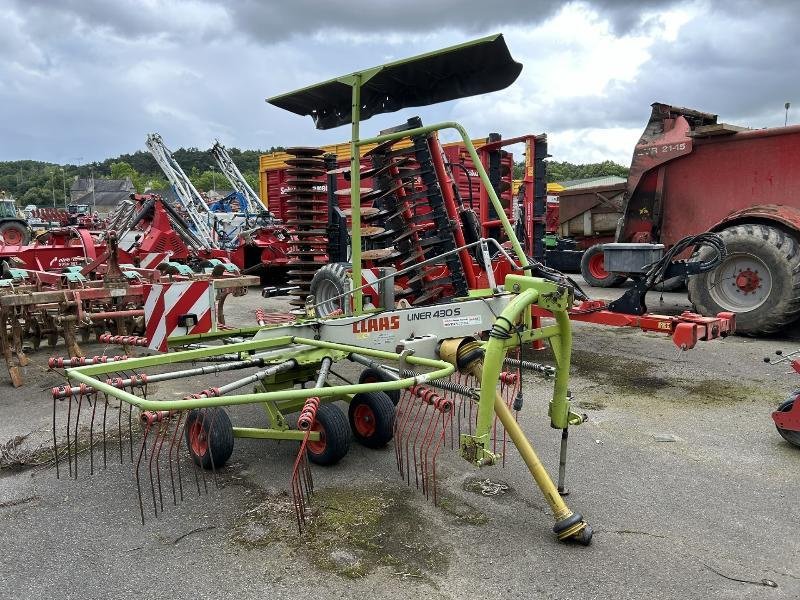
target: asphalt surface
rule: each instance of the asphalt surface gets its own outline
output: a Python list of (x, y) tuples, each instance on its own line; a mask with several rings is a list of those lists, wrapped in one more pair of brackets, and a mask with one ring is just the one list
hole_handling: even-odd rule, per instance
[[(320, 526), (297, 539), (291, 528), (293, 516), (286, 493), (297, 443), (238, 439), (230, 463), (217, 475), (218, 485), (199, 495), (185, 462), (183, 503), (173, 507), (170, 486), (163, 485), (165, 512), (141, 525), (135, 479), (129, 461), (119, 466), (115, 441), (108, 446), (109, 469), (100, 471), (101, 446), (94, 448), (95, 474), (89, 476), (87, 452), (81, 453), (77, 481), (65, 477), (63, 458), (59, 480), (43, 452), (29, 459), (44, 465), (22, 470), (0, 469), (0, 598), (290, 598), (301, 597), (464, 598), (800, 598), (800, 508), (798, 502), (800, 451), (781, 440), (771, 423), (770, 411), (795, 383), (782, 367), (765, 365), (762, 357), (797, 345), (793, 331), (782, 339), (756, 340), (737, 336), (702, 344), (688, 352), (678, 352), (667, 337), (631, 330), (576, 324), (571, 388), (577, 408), (589, 415), (588, 423), (571, 429), (567, 502), (593, 525), (596, 534), (590, 548), (557, 543), (544, 500), (512, 446), (504, 468), (474, 469), (449, 450), (441, 456), (439, 490), (445, 500), (437, 508), (397, 475), (393, 446), (373, 451), (354, 444), (342, 463), (330, 468), (313, 467)], [(29, 451), (48, 442), (53, 408), (47, 389), (63, 380), (43, 367), (48, 353), (42, 350), (26, 372), (27, 386), (15, 391), (4, 381), (0, 443), (28, 434), (18, 450)], [(556, 474), (560, 433), (547, 427), (547, 383), (527, 375), (524, 386), (526, 402), (518, 418), (551, 474)], [(255, 293), (228, 301), (229, 324), (252, 324), (255, 307), (283, 308), (283, 299), (262, 300)], [(160, 397), (177, 397), (229, 379), (199, 379), (151, 390)], [(683, 294), (650, 294), (650, 311), (672, 313), (688, 308)], [(234, 424), (259, 426), (266, 421), (255, 407), (231, 409)], [(143, 480), (145, 509), (152, 514), (151, 488)], [(349, 378), (358, 372), (350, 366), (337, 366), (338, 373)], [(593, 295), (616, 296), (620, 290), (591, 290)], [(544, 351), (533, 358), (548, 362)]]

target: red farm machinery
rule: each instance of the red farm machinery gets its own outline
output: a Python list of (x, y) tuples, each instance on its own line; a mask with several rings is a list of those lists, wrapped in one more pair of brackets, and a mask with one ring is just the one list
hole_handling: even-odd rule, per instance
[[(636, 282), (625, 304), (629, 310), (640, 310), (648, 272), (654, 260), (668, 255), (671, 266), (660, 274), (666, 283), (693, 274), (687, 281), (690, 299), (698, 313), (736, 312), (737, 331), (751, 335), (776, 334), (800, 316), (800, 126), (763, 129), (749, 129), (718, 122), (717, 115), (655, 102), (648, 123), (634, 151), (622, 215), (616, 234), (616, 243), (604, 245), (604, 269), (611, 275), (631, 276)], [(725, 258), (712, 268), (701, 266), (715, 251), (709, 247), (699, 249), (680, 241), (703, 232), (718, 233), (728, 250)]]
[(223, 306), (225, 297), (231, 293), (243, 294), (248, 286), (259, 282), (256, 277), (242, 277), (225, 250), (205, 248), (179, 216), (169, 214), (169, 208), (157, 195), (135, 196), (127, 210), (111, 216), (113, 223), (104, 231), (91, 230), (84, 226), (54, 228), (38, 235), (28, 244), (0, 244), (0, 348), (13, 386), (22, 385), (25, 368), (31, 363), (30, 351), (38, 351), (43, 342), (54, 348), (63, 338), (68, 353), (67, 364), (86, 364), (80, 345), (93, 339), (109, 344), (122, 344), (128, 353), (132, 346), (144, 345), (146, 298), (154, 286), (200, 281), (215, 287), (215, 314), (207, 330), (224, 324)]
[(146, 146), (169, 181), (172, 193), (177, 201), (170, 209), (173, 215), (179, 213), (186, 231), (208, 250), (226, 252), (232, 262), (246, 273), (269, 273), (286, 266), (289, 235), (287, 230), (275, 216), (252, 188), (236, 166), (226, 148), (217, 141), (210, 151), (221, 171), (233, 186), (233, 193), (228, 197), (212, 203), (197, 189), (178, 163), (159, 135), (154, 133), (147, 136)]

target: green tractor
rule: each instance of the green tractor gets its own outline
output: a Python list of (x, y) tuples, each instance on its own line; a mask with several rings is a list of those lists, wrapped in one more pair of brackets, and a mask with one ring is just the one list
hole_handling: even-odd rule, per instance
[(7, 198), (0, 198), (0, 240), (7, 245), (24, 245), (30, 242), (31, 237), (29, 228), (26, 220), (20, 217), (14, 200)]

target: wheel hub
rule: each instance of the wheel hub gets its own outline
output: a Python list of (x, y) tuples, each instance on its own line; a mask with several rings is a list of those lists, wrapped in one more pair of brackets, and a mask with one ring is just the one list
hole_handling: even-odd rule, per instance
[(6, 244), (11, 245), (20, 245), (22, 240), (22, 236), (18, 230), (10, 228), (2, 232), (2, 236)]
[(748, 268), (744, 270), (740, 269), (738, 274), (735, 279), (735, 285), (737, 286), (738, 290), (745, 294), (754, 293), (761, 285), (761, 279), (758, 274), (758, 271), (753, 271)]
[(604, 261), (604, 256), (602, 252), (600, 252), (591, 257), (589, 261), (589, 270), (591, 274), (595, 277), (599, 279), (603, 279), (608, 277), (608, 273), (605, 268)]
[(313, 441), (309, 440), (307, 446), (310, 452), (314, 454), (322, 454), (325, 450), (326, 447), (325, 430), (317, 421), (311, 429), (311, 431), (317, 432), (321, 435), (318, 441)]
[(773, 275), (770, 269), (762, 259), (754, 254), (742, 252), (736, 252), (728, 255), (720, 266), (715, 270), (709, 291), (715, 302), (727, 310), (738, 312), (748, 312), (756, 309), (766, 302), (772, 291), (773, 283)]
[(191, 425), (190, 436), (190, 442), (193, 453), (197, 456), (200, 457), (204, 456), (208, 448), (208, 440), (205, 432), (200, 422), (196, 421)]
[(375, 433), (376, 427), (376, 422), (374, 414), (370, 407), (362, 404), (357, 406), (354, 412), (354, 424), (359, 434), (365, 437), (369, 437)]

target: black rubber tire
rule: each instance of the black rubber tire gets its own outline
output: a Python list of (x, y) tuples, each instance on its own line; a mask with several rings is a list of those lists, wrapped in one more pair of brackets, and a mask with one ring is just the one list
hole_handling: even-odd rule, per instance
[[(192, 409), (186, 417), (184, 437), (190, 455), (195, 464), (208, 470), (221, 468), (231, 456), (234, 444), (233, 426), (227, 412), (222, 408)], [(201, 433), (205, 435), (206, 447), (205, 451), (200, 450), (193, 442), (193, 437)]]
[(5, 239), (5, 232), (9, 230), (15, 230), (21, 240), (18, 245), (25, 245), (29, 243), (31, 239), (30, 231), (22, 222), (16, 221), (9, 221), (7, 222), (0, 223), (0, 238)]
[[(800, 246), (795, 238), (774, 227), (760, 224), (743, 224), (726, 229), (719, 233), (726, 245), (729, 256), (739, 254), (750, 254), (760, 259), (769, 269), (773, 284), (770, 293), (761, 305), (751, 310), (740, 312), (735, 311), (733, 306), (724, 306), (713, 297), (710, 290), (716, 278), (717, 269), (688, 278), (688, 296), (696, 311), (705, 315), (713, 315), (725, 311), (736, 312), (736, 333), (753, 336), (776, 333), (795, 320), (800, 314)], [(692, 260), (710, 260), (714, 250), (705, 246)]]
[(319, 430), (324, 441), (324, 446), (320, 448), (317, 443), (309, 442), (307, 447), (309, 461), (322, 466), (328, 466), (336, 464), (349, 452), (351, 435), (348, 419), (340, 409), (332, 404), (328, 403), (319, 405), (316, 415), (316, 422), (312, 430)]
[[(379, 370), (367, 367), (360, 374), (358, 381), (360, 383), (371, 383), (387, 381), (383, 373)], [(397, 405), (400, 399), (400, 390), (391, 390), (383, 392), (385, 394), (389, 397), (393, 405)]]
[(600, 277), (593, 274), (590, 268), (590, 263), (597, 254), (603, 254), (602, 244), (597, 244), (587, 249), (582, 256), (580, 266), (581, 274), (586, 282), (591, 286), (604, 288), (617, 287), (626, 281), (626, 276), (609, 273), (604, 277)]
[(354, 395), (350, 403), (348, 413), (350, 426), (354, 439), (363, 446), (374, 449), (383, 448), (392, 439), (395, 416), (395, 406), (389, 397), (384, 392), (369, 392)]
[[(796, 447), (800, 447), (800, 431), (794, 431), (781, 428), (776, 425), (776, 428), (779, 434), (788, 442)], [(791, 410), (798, 396), (795, 394), (791, 394), (789, 399), (785, 400), (778, 406), (777, 411), (782, 412), (787, 412)]]
[(314, 275), (310, 284), (310, 294), (314, 296), (316, 304), (325, 303), (316, 307), (317, 316), (323, 317), (327, 316), (335, 310), (340, 309), (348, 314), (350, 308), (345, 304), (349, 301), (349, 297), (342, 297), (332, 301), (328, 299), (348, 292), (350, 288), (350, 278), (348, 271), (350, 264), (346, 263), (332, 263), (322, 266)]

